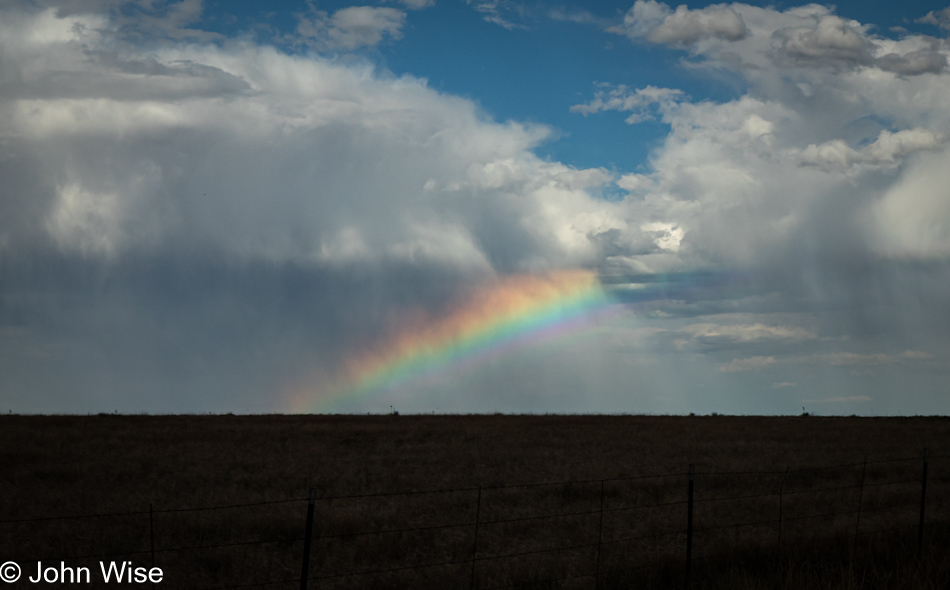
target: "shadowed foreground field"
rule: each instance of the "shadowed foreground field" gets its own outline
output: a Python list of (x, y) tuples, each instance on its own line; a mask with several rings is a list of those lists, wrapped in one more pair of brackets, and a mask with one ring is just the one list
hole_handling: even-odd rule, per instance
[[(902, 418), (558, 416), (0, 416), (0, 561), (16, 560), (28, 575), (37, 564), (90, 567), (96, 588), (100, 560), (130, 561), (139, 566), (163, 568), (165, 588), (299, 588), (309, 490), (316, 488), (309, 588), (663, 588), (684, 586), (689, 464), (695, 467), (691, 586), (704, 588), (944, 588), (950, 581), (950, 418)], [(917, 558), (924, 448), (929, 450), (924, 541)]]

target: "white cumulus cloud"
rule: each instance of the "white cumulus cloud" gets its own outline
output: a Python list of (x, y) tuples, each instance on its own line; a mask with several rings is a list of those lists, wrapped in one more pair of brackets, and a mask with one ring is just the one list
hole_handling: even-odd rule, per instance
[(872, 143), (859, 150), (853, 149), (840, 139), (832, 140), (819, 145), (811, 144), (801, 152), (801, 165), (817, 167), (827, 171), (847, 172), (860, 165), (872, 168), (892, 168), (898, 166), (905, 156), (921, 151), (939, 151), (947, 140), (947, 136), (941, 133), (935, 133), (923, 128), (918, 127), (893, 133), (887, 130), (882, 130), (877, 139)]
[[(2, 207), (19, 213), (0, 222), (0, 247), (10, 248), (28, 228), (51, 237), (64, 250), (111, 257), (143, 249), (208, 248), (242, 258), (335, 265), (382, 262), (453, 267), (477, 273), (593, 264), (601, 255), (606, 235), (643, 232), (629, 223), (621, 206), (592, 197), (588, 192), (613, 179), (604, 169), (581, 170), (537, 157), (531, 150), (550, 133), (544, 126), (492, 122), (470, 101), (438, 93), (417, 78), (381, 76), (367, 63), (286, 55), (264, 45), (169, 44), (143, 53), (128, 50), (119, 57), (105, 50), (109, 39), (87, 31), (108, 29), (110, 20), (79, 15), (59, 17), (51, 10), (20, 13), (0, 23), (1, 93), (0, 149), (8, 161), (15, 153), (21, 170), (36, 170), (32, 183), (12, 194)], [(392, 8), (352, 7), (319, 21), (322, 29), (311, 31), (324, 47), (353, 48), (396, 35), (405, 15)]]
[(639, 89), (631, 89), (624, 85), (597, 92), (595, 98), (588, 103), (573, 105), (570, 110), (587, 116), (601, 111), (610, 111), (633, 112), (626, 120), (628, 125), (655, 118), (651, 112), (651, 107), (655, 107), (659, 110), (665, 110), (677, 101), (684, 99), (684, 93), (680, 90), (649, 86)]
[[(671, 131), (639, 170), (622, 174), (616, 185), (628, 192), (627, 216), (643, 219), (639, 225), (666, 222), (684, 231), (674, 261), (664, 260), (663, 268), (703, 264), (748, 265), (772, 264), (772, 255), (798, 261), (793, 244), (824, 240), (838, 248), (865, 248), (869, 242), (884, 251), (931, 257), (945, 250), (945, 213), (936, 192), (941, 174), (938, 162), (950, 131), (950, 113), (941, 97), (950, 91), (950, 77), (946, 73), (947, 46), (929, 36), (904, 34), (895, 40), (879, 35), (873, 25), (839, 17), (831, 7), (812, 4), (781, 10), (737, 3), (707, 6), (702, 14), (718, 16), (703, 21), (699, 12), (654, 1), (638, 0), (627, 13), (623, 32), (634, 39), (683, 47), (683, 66), (720, 77), (724, 70), (742, 79), (747, 88), (729, 101), (693, 101), (679, 89), (595, 84), (592, 98), (571, 107), (572, 112), (589, 116), (608, 111), (628, 112), (627, 124), (653, 119), (669, 125)], [(616, 255), (611, 262), (633, 268), (660, 268), (656, 255), (642, 253)], [(839, 211), (826, 210), (833, 201), (843, 204)], [(886, 171), (886, 181), (875, 174)], [(908, 186), (923, 191), (913, 195)]]
[(908, 174), (887, 189), (882, 197), (871, 206), (868, 217), (867, 230), (872, 237), (871, 242), (874, 249), (887, 257), (938, 260), (950, 256), (950, 200), (946, 195), (946, 187), (950, 185), (950, 158), (945, 152), (929, 154), (915, 162)]
[(930, 11), (925, 16), (918, 18), (915, 22), (934, 25), (947, 30), (950, 30), (950, 7), (948, 7), (937, 11)]

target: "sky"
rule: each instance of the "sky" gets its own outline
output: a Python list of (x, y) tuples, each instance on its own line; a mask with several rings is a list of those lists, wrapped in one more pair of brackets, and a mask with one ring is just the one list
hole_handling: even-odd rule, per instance
[(193, 0), (4, 0), (0, 2), (0, 411), (11, 413), (326, 413), (558, 413), (908, 415), (950, 414), (950, 41), (950, 8), (943, 2), (709, 3), (434, 0), (223, 2)]

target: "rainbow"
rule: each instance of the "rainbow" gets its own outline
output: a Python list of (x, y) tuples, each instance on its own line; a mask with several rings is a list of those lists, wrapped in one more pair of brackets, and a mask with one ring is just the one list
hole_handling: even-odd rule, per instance
[(388, 390), (452, 368), (465, 370), (519, 348), (582, 330), (621, 310), (604, 290), (595, 274), (583, 269), (542, 274), (498, 277), (479, 285), (437, 318), (424, 314), (408, 318), (386, 339), (378, 345), (352, 353), (345, 362), (341, 374), (329, 388), (304, 387), (292, 393), (291, 405), (297, 412), (330, 410), (339, 402)]

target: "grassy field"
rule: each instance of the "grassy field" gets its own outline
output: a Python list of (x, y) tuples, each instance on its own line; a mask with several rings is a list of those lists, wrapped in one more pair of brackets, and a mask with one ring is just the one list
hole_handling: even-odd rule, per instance
[[(581, 416), (0, 416), (0, 522), (0, 561), (15, 560), (32, 573), (37, 563), (97, 566), (99, 560), (125, 560), (144, 566), (159, 565), (166, 575), (162, 587), (200, 589), (258, 584), (263, 588), (298, 588), (309, 488), (317, 489), (310, 588), (662, 588), (683, 586), (689, 464), (695, 465), (692, 586), (699, 588), (944, 588), (950, 580), (950, 457), (950, 418), (898, 418)], [(929, 449), (926, 541), (920, 560), (916, 557), (923, 449)], [(96, 514), (113, 516), (42, 520), (38, 518)]]

